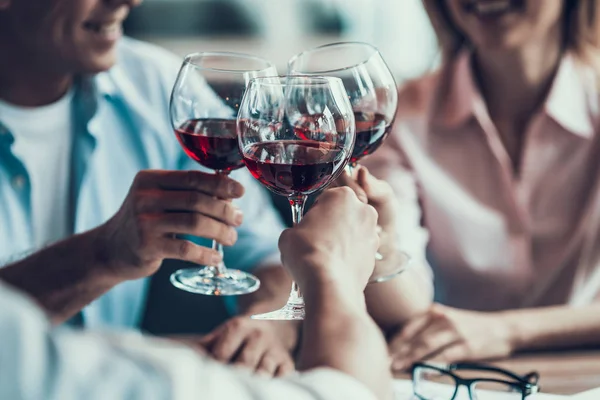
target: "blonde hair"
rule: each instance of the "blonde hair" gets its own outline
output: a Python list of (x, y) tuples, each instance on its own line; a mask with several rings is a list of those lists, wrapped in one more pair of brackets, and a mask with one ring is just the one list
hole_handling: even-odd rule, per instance
[[(600, 73), (600, 3), (595, 0), (565, 0), (564, 7), (564, 40), (565, 50), (571, 51), (584, 63), (592, 66), (596, 71)], [(461, 31), (456, 27), (446, 6), (444, 0), (422, 0), (437, 36), (441, 47), (444, 60), (452, 59), (464, 45), (468, 41)]]

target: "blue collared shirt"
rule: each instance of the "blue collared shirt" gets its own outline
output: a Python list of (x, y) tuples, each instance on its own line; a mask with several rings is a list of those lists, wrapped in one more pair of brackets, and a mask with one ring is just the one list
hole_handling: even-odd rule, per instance
[[(82, 78), (77, 81), (73, 100), (74, 136), (71, 157), (72, 157), (71, 212), (73, 232), (77, 233), (96, 227), (114, 215), (122, 203), (137, 172), (144, 169), (161, 169), (176, 170), (201, 169), (198, 165), (184, 154), (173, 133), (168, 114), (170, 91), (181, 63), (179, 59), (162, 49), (129, 39), (123, 39), (119, 45), (117, 64), (108, 71), (89, 78)], [(5, 264), (34, 250), (31, 207), (30, 202), (31, 188), (25, 164), (10, 151), (16, 132), (10, 132), (0, 121), (0, 263)], [(255, 267), (279, 259), (277, 241), (283, 226), (263, 189), (244, 169), (231, 175), (245, 186), (246, 194), (238, 204), (244, 213), (244, 222), (238, 231), (238, 242), (233, 246), (225, 249), (225, 263), (230, 267), (243, 270), (251, 270)], [(84, 309), (83, 315), (86, 326), (137, 327), (142, 317), (149, 278), (120, 284)], [(223, 107), (211, 93), (206, 92), (206, 107)], [(200, 244), (210, 246), (209, 240), (200, 239)]]

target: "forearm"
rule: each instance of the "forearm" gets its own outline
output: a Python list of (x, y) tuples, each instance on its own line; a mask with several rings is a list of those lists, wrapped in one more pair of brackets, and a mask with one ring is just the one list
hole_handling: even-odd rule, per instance
[(119, 282), (114, 278), (101, 272), (105, 270), (102, 259), (98, 254), (97, 230), (93, 230), (88, 232), (74, 236), (40, 251), (20, 261), (0, 269), (0, 279), (32, 297), (44, 308), (54, 323), (60, 323), (65, 321), (95, 299), (99, 297)]
[[(292, 279), (281, 265), (274, 265), (272, 266), (265, 266), (253, 272), (260, 279), (261, 283), (260, 289), (251, 294), (239, 297), (239, 309), (241, 314), (250, 316), (250, 315), (263, 313), (275, 310), (280, 308), (285, 304), (290, 293)], [(300, 328), (299, 323), (292, 321), (272, 321), (271, 323), (285, 347), (289, 350), (295, 349), (298, 341), (298, 332)]]
[(562, 306), (508, 311), (500, 313), (500, 317), (504, 320), (508, 330), (513, 351), (553, 348), (562, 348), (600, 344), (600, 304), (593, 304), (588, 306), (578, 307)]
[[(432, 286), (420, 272), (418, 266), (409, 266), (407, 270), (394, 278), (386, 282), (376, 283), (367, 285), (365, 292), (365, 297), (368, 311), (371, 316), (380, 327), (383, 330), (388, 333), (396, 330), (409, 320), (415, 316), (426, 312), (432, 303), (433, 297), (431, 286)], [(393, 263), (398, 261), (388, 258), (388, 262)], [(389, 271), (393, 268), (387, 268)]]
[(320, 367), (330, 367), (341, 371), (360, 381), (368, 387), (381, 399), (392, 398), (390, 368), (384, 339), (376, 325), (366, 312), (364, 300), (359, 292), (352, 296), (347, 293), (337, 294), (335, 288), (327, 287), (315, 287), (305, 292), (306, 312), (306, 318), (304, 322), (302, 344), (300, 354), (299, 367), (304, 370)]

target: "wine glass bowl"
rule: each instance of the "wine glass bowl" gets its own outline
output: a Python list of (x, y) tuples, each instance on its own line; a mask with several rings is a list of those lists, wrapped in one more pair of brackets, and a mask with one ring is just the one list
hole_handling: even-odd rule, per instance
[(374, 152), (388, 135), (395, 116), (397, 105), (397, 90), (394, 78), (378, 50), (370, 44), (359, 42), (345, 42), (329, 44), (302, 52), (291, 58), (288, 64), (288, 75), (323, 75), (341, 78), (345, 88), (355, 116), (356, 126), (356, 142), (350, 162), (350, 166), (356, 166), (360, 159)]
[[(253, 77), (275, 75), (276, 71), (270, 62), (257, 57), (238, 53), (212, 52), (191, 54), (185, 57), (172, 91), (170, 105), (170, 117), (176, 137), (186, 154), (201, 166), (218, 174), (225, 175), (244, 166), (238, 144), (236, 118), (239, 107), (248, 83)], [(185, 291), (210, 295), (236, 295), (250, 293), (258, 289), (260, 283), (257, 278), (246, 272), (228, 269), (223, 263), (217, 265), (179, 270), (172, 274), (170, 279), (173, 285)], [(213, 240), (213, 248), (223, 254), (222, 246)]]
[[(274, 193), (287, 197), (291, 205), (294, 224), (301, 220), (305, 202), (308, 195), (326, 187), (339, 175), (349, 161), (354, 144), (354, 117), (341, 80), (333, 77), (303, 76), (255, 78), (250, 82), (238, 114), (238, 138), (243, 160), (253, 177)], [(257, 319), (275, 319), (298, 320), (304, 318), (304, 303), (298, 287), (294, 283), (288, 302), (284, 308), (270, 313), (252, 316)]]
[(343, 150), (334, 146), (313, 141), (299, 140), (281, 140), (276, 142), (261, 144), (254, 144), (247, 146), (244, 150), (244, 162), (254, 177), (275, 193), (286, 196), (303, 195), (308, 195), (326, 186), (347, 157)]
[(180, 127), (175, 130), (178, 139), (182, 147), (188, 156), (203, 166), (210, 169), (221, 172), (229, 172), (244, 166), (243, 160), (239, 151), (236, 129), (236, 120), (224, 119), (199, 118), (186, 121)]
[(351, 165), (356, 166), (360, 159), (372, 153), (379, 148), (389, 133), (391, 128), (391, 122), (387, 122), (385, 118), (382, 114), (371, 112), (355, 112), (356, 136), (356, 141), (350, 161)]

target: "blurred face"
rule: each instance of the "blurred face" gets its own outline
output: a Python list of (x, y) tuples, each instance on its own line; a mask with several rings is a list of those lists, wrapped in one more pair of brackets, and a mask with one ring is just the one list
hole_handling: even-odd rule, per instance
[[(556, 37), (551, 33), (561, 33), (563, 0), (445, 0), (453, 21), (456, 25), (476, 48), (501, 49), (519, 48), (529, 42), (548, 37)], [(556, 36), (558, 41), (561, 36)]]
[(57, 73), (95, 73), (109, 69), (115, 62), (115, 47), (122, 34), (122, 22), (127, 16), (131, 8), (139, 4), (142, 0), (0, 0), (0, 34), (6, 39), (5, 44), (15, 49), (14, 54), (20, 54), (33, 63)]

